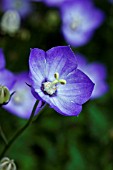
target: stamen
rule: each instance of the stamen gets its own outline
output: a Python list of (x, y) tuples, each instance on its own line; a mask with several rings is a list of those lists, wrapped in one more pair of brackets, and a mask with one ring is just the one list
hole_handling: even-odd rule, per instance
[(54, 75), (55, 79), (59, 79), (59, 73), (56, 72)]
[(66, 80), (62, 79), (59, 79), (59, 73), (55, 72), (57, 73), (54, 74), (55, 80), (51, 82), (48, 82), (50, 81), (43, 83), (43, 89), (47, 94), (52, 95), (56, 92), (57, 88), (57, 84), (59, 84), (59, 83), (63, 85), (67, 84), (66, 83)]
[(65, 85), (66, 84), (66, 80), (62, 79), (60, 79), (59, 82), (60, 84)]

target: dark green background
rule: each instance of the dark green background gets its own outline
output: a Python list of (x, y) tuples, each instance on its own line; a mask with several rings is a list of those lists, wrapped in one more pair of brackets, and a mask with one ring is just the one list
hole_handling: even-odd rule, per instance
[[(106, 0), (95, 0), (95, 5), (99, 8), (103, 10), (106, 16), (104, 23), (95, 32), (93, 37), (89, 43), (79, 48), (72, 48), (75, 52), (79, 52), (85, 55), (90, 62), (97, 61), (104, 63), (107, 68), (107, 81), (109, 85), (109, 90), (107, 94), (97, 99), (88, 101), (83, 107), (81, 114), (77, 117), (65, 117), (60, 115), (52, 109), (46, 107), (39, 117), (14, 144), (7, 153), (6, 156), (15, 160), (16, 163), (19, 170), (113, 170), (113, 5)], [(31, 3), (35, 9), (28, 17), (22, 20), (21, 28), (18, 33), (12, 36), (0, 32), (0, 47), (3, 48), (5, 54), (7, 65), (6, 67), (15, 73), (28, 70), (28, 61), (30, 49), (36, 47), (46, 50), (54, 46), (67, 45), (61, 33), (61, 21), (58, 9), (56, 8), (50, 8), (41, 3)], [(14, 134), (17, 129), (24, 125), (27, 121), (15, 116), (0, 108), (0, 124), (9, 139)], [(0, 136), (0, 153), (4, 146), (2, 138)], [(1, 10), (0, 17), (4, 14)]]

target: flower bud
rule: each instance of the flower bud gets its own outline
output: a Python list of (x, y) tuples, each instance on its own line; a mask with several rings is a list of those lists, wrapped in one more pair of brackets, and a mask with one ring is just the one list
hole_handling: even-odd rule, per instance
[(0, 85), (0, 104), (2, 104), (7, 103), (10, 99), (10, 93), (7, 87), (3, 86)]
[(7, 10), (2, 17), (1, 22), (1, 27), (2, 31), (4, 31), (6, 33), (10, 34), (14, 34), (18, 31), (20, 27), (20, 21), (21, 23), (20, 18), (20, 16), (16, 10)]
[(16, 170), (17, 169), (15, 164), (14, 161), (15, 160), (11, 160), (7, 157), (4, 157), (0, 162), (0, 170)]

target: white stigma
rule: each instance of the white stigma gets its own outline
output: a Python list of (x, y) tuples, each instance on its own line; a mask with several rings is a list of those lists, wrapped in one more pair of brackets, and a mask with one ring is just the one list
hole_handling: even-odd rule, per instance
[(56, 84), (57, 85), (59, 83), (63, 85), (67, 84), (66, 83), (66, 80), (62, 79), (59, 79), (59, 73), (56, 72), (54, 75), (55, 80), (51, 82), (48, 81), (48, 82), (43, 83), (43, 88), (45, 89), (43, 89), (47, 94), (52, 95), (56, 92), (57, 88)]
[(16, 103), (20, 103), (21, 101), (21, 99), (19, 95), (17, 95), (13, 98), (15, 102)]

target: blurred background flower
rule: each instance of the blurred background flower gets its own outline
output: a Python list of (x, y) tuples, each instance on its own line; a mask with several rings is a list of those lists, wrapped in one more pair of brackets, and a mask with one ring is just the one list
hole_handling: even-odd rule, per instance
[[(15, 93), (12, 97), (10, 101), (7, 105), (4, 106), (5, 109), (9, 111), (15, 115), (16, 115), (22, 118), (27, 118), (27, 120), (30, 116), (34, 105), (36, 100), (31, 93), (30, 87), (25, 83), (31, 84), (30, 83), (29, 77), (27, 72), (23, 72), (15, 75), (16, 79), (16, 82), (12, 88), (12, 92), (15, 91)], [(37, 114), (38, 112), (38, 108), (36, 112)]]
[(107, 73), (105, 65), (104, 65), (101, 63), (96, 62), (96, 61), (92, 63), (88, 64), (88, 61), (87, 60), (83, 55), (79, 54), (77, 56), (76, 54), (78, 63), (78, 68), (84, 72), (85, 74), (89, 76), (91, 80), (95, 83), (94, 89), (91, 96), (92, 99), (97, 98), (103, 95), (108, 91), (108, 86), (106, 82), (107, 74)]
[(2, 29), (3, 33), (6, 33), (10, 35), (14, 35), (15, 33), (19, 32), (20, 27), (21, 25), (22, 19), (26, 17), (30, 14), (33, 9), (32, 5), (31, 0), (2, 0), (1, 3), (1, 10), (3, 13), (1, 20), (0, 27), (1, 25), (1, 31)]
[(67, 43), (73, 46), (81, 46), (89, 42), (96, 28), (98, 28), (102, 23), (104, 19), (104, 14), (101, 10), (97, 8), (93, 5), (92, 1), (88, 0), (75, 0), (71, 2), (68, 1), (61, 4), (63, 5), (60, 6), (62, 22), (62, 32)]

